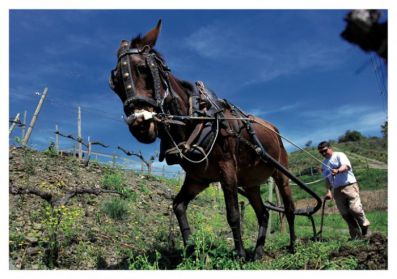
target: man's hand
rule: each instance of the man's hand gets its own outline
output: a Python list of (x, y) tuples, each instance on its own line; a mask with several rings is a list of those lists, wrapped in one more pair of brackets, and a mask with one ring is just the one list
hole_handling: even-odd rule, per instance
[(327, 193), (324, 197), (325, 200), (329, 200), (333, 199), (333, 196), (331, 191), (329, 189)]
[(339, 169), (332, 169), (332, 171), (331, 171), (333, 176), (334, 176), (339, 173)]

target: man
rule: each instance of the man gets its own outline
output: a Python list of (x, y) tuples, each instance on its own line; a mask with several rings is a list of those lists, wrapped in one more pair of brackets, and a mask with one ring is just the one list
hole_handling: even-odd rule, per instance
[(325, 159), (323, 160), (322, 171), (327, 187), (327, 192), (324, 199), (330, 199), (334, 198), (338, 209), (344, 219), (347, 223), (349, 228), (349, 232), (352, 239), (360, 238), (361, 236), (368, 237), (370, 234), (369, 227), (370, 223), (366, 217), (362, 206), (359, 194), (359, 187), (356, 179), (353, 173), (350, 161), (344, 153), (340, 152), (334, 152), (329, 143), (330, 142), (323, 141), (318, 146), (318, 151)]

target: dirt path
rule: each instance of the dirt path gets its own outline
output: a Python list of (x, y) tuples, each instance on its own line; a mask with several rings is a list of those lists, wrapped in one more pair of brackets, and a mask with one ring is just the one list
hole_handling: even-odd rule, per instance
[[(366, 191), (360, 191), (360, 195), (362, 203), (366, 211), (380, 210), (384, 210), (388, 208), (387, 199), (387, 190), (383, 189), (382, 190)], [(309, 198), (311, 199), (306, 199), (298, 200), (295, 204), (296, 208), (304, 208), (308, 206), (314, 206), (316, 200)], [(325, 209), (325, 213), (328, 214), (338, 213), (338, 210), (334, 201), (328, 201)], [(320, 214), (319, 212), (315, 214)]]
[(378, 169), (388, 169), (388, 165), (386, 163), (370, 158), (360, 155), (354, 153), (346, 152), (345, 153), (352, 157), (358, 158), (359, 159), (366, 160), (368, 163), (369, 168)]

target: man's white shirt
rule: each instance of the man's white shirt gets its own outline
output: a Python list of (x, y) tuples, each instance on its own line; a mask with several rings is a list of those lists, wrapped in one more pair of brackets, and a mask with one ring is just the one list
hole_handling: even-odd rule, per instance
[[(323, 175), (329, 182), (333, 189), (338, 187), (357, 182), (352, 170), (351, 164), (349, 160), (346, 155), (342, 152), (333, 152), (332, 156), (323, 160), (323, 164), (322, 171)], [(344, 165), (350, 166), (348, 171), (341, 172), (333, 176), (330, 169), (325, 167), (324, 165), (328, 166), (332, 169), (336, 169)]]

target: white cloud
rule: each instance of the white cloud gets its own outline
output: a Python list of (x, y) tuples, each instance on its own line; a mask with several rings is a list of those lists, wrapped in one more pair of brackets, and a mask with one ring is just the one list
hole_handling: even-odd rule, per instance
[(255, 108), (251, 109), (246, 113), (258, 116), (262, 116), (274, 114), (281, 112), (284, 112), (292, 110), (300, 106), (302, 104), (296, 103), (295, 104), (291, 104), (282, 106), (278, 108), (272, 109), (267, 109)]
[(193, 33), (183, 40), (186, 47), (205, 59), (217, 61), (228, 61), (237, 67), (243, 68), (246, 73), (245, 77), (250, 77), (242, 85), (248, 85), (270, 81), (283, 76), (295, 75), (303, 71), (316, 69), (317, 71), (328, 70), (344, 62), (341, 58), (350, 46), (335, 47), (325, 43), (326, 42), (311, 41), (306, 37), (295, 41), (291, 44), (283, 44), (280, 39), (272, 38), (272, 44), (266, 44), (263, 39), (250, 37), (250, 33), (235, 26), (227, 28), (217, 23), (213, 24), (204, 26)]

